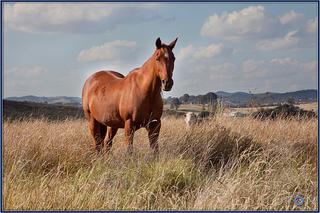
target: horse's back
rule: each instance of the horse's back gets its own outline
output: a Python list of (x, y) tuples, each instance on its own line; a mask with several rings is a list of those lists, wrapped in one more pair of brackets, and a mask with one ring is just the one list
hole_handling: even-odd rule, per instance
[(100, 87), (111, 85), (115, 82), (120, 80), (124, 78), (124, 77), (125, 76), (120, 73), (113, 71), (100, 71), (91, 75), (85, 82), (82, 93), (82, 97), (85, 98), (87, 98), (85, 96), (91, 95), (93, 94), (89, 94), (92, 90), (96, 90)]
[(83, 88), (82, 93), (82, 99), (83, 109), (87, 120), (89, 116), (94, 110), (98, 114), (99, 111), (102, 111), (103, 103), (107, 99), (109, 103), (113, 103), (117, 102), (117, 96), (116, 91), (124, 77), (122, 74), (114, 71), (100, 71), (91, 75), (86, 81)]

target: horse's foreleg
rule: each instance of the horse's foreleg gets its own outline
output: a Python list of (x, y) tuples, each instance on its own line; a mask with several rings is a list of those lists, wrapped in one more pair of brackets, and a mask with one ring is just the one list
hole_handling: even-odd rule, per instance
[(134, 128), (132, 120), (131, 121), (130, 119), (125, 122), (125, 147), (127, 150), (128, 154), (132, 154), (133, 150), (133, 140), (134, 132)]
[(109, 152), (112, 146), (112, 141), (117, 132), (118, 128), (107, 127), (107, 132), (106, 136), (104, 140), (104, 143), (106, 148), (106, 152)]
[(159, 153), (158, 140), (160, 130), (161, 126), (161, 121), (159, 120), (155, 120), (157, 121), (152, 121), (147, 127), (148, 135), (149, 139), (150, 147), (156, 155)]

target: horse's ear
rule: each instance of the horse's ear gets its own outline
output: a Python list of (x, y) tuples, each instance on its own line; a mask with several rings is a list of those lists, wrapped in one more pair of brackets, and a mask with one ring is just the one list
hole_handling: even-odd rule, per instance
[(157, 49), (160, 49), (161, 47), (161, 43), (162, 43), (160, 38), (158, 37), (155, 44), (156, 44)]
[(174, 48), (177, 41), (178, 37), (168, 45), (172, 50)]

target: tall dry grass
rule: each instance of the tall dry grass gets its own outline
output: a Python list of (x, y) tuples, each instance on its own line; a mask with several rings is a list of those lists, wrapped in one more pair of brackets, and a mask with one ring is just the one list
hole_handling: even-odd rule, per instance
[[(159, 141), (161, 154), (155, 160), (151, 154), (145, 130), (140, 130), (135, 134), (134, 153), (130, 158), (122, 148), (123, 132), (119, 131), (114, 140), (112, 151), (108, 156), (97, 156), (92, 150), (91, 139), (84, 120), (67, 120), (63, 122), (49, 122), (45, 120), (28, 120), (16, 122), (5, 122), (3, 130), (4, 143), (3, 148), (3, 209), (32, 209), (79, 210), (146, 209), (193, 209), (230, 210), (317, 210), (317, 120), (305, 120), (301, 121), (289, 120), (261, 121), (248, 118), (227, 118), (218, 115), (214, 120), (187, 131), (183, 119), (164, 118)], [(292, 200), (297, 194), (305, 197), (305, 203), (301, 206), (295, 205)]]

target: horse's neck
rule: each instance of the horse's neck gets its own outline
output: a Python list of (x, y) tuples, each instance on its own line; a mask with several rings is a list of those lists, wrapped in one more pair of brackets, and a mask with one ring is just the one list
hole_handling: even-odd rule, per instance
[(151, 57), (143, 64), (139, 71), (141, 72), (141, 86), (142, 88), (146, 93), (153, 94), (159, 93), (160, 95), (161, 89), (161, 80), (157, 77), (153, 58)]

